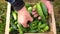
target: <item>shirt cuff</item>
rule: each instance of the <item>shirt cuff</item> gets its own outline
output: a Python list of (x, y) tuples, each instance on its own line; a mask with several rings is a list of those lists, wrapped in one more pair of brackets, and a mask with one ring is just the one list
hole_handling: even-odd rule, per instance
[(25, 5), (23, 1), (24, 0), (5, 0), (7, 1), (11, 3), (11, 4), (14, 8), (14, 9), (18, 11), (18, 10), (23, 9), (21, 8)]

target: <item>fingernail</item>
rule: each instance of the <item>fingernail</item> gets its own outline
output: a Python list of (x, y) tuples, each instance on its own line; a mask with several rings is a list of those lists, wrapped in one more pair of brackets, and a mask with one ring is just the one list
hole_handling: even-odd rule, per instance
[(36, 12), (32, 12), (32, 15), (34, 15), (38, 12), (34, 11)]
[(35, 9), (33, 9), (33, 12), (35, 12)]
[(38, 17), (38, 20), (42, 19), (40, 18), (42, 17)]
[(34, 17), (38, 17), (38, 14), (35, 14)]

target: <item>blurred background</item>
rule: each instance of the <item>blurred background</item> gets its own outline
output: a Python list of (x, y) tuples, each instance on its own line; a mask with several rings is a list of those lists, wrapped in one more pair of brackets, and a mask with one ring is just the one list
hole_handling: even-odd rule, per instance
[[(7, 4), (5, 0), (0, 0), (0, 34), (4, 34), (5, 26), (6, 16), (6, 14), (7, 10), (6, 12), (7, 8)], [(57, 34), (60, 34), (60, 0), (53, 0), (52, 2), (54, 9), (54, 13), (56, 22)], [(27, 1), (28, 0), (26, 0), (26, 1)], [(38, 0), (38, 1), (39, 1), (40, 0)], [(31, 1), (30, 0), (30, 2), (31, 2)]]

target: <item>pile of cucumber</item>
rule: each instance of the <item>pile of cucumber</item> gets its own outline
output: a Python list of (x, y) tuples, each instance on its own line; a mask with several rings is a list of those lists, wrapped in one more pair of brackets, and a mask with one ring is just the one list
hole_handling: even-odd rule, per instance
[[(20, 33), (18, 34), (31, 33), (42, 33), (50, 31), (49, 30), (49, 26), (47, 20), (49, 16), (48, 14), (48, 10), (44, 3), (43, 2), (39, 2), (41, 3), (38, 3), (32, 7), (32, 5), (28, 4), (25, 5), (27, 10), (28, 10), (31, 15), (33, 18), (33, 19), (32, 23), (29, 23), (29, 27), (28, 28), (24, 28), (21, 24), (18, 24), (17, 19), (17, 15), (18, 17), (17, 12), (16, 10), (15, 12), (15, 10), (11, 12), (11, 17), (10, 21), (11, 21), (10, 25), (10, 29), (9, 30), (10, 34), (15, 34)], [(32, 15), (32, 11), (34, 7), (37, 11), (39, 15), (40, 17), (41, 15), (41, 20), (37, 20), (39, 19), (33, 17)]]

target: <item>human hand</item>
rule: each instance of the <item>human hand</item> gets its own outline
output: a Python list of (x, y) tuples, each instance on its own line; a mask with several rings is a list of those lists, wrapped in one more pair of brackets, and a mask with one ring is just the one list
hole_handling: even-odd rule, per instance
[(33, 20), (29, 13), (24, 6), (22, 9), (18, 11), (18, 23), (23, 25), (23, 27), (29, 27), (29, 25), (27, 23), (28, 21), (32, 22)]

